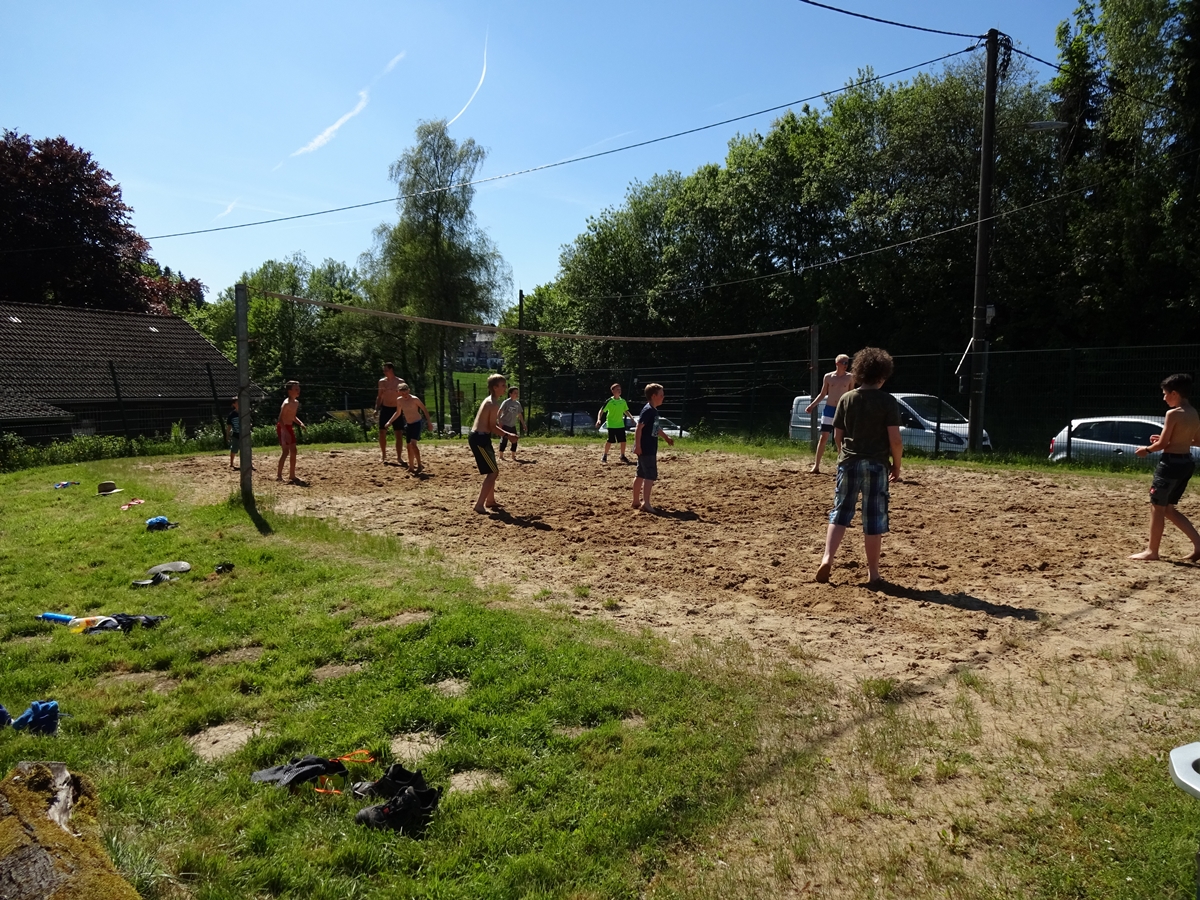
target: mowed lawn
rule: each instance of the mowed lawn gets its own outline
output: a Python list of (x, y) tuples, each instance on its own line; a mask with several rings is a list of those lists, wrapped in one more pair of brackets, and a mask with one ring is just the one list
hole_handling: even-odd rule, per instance
[[(176, 498), (173, 488), (142, 479), (132, 461), (108, 461), (0, 476), (0, 699), (15, 716), (32, 700), (56, 698), (66, 716), (57, 738), (0, 731), (0, 769), (7, 773), (18, 760), (60, 760), (98, 785), (103, 826), (113, 859), (145, 897), (619, 897), (639, 894), (680, 839), (735, 809), (745, 789), (738, 777), (757, 742), (754, 699), (732, 680), (670, 663), (662, 643), (572, 621), (566, 614), (512, 612), (432, 554), (263, 511), (265, 534), (236, 502), (194, 507)], [(472, 772), (490, 781), (478, 790), (447, 792), (423, 840), (357, 826), (353, 815), (365, 802), (303, 789), (293, 794), (248, 780), (253, 771), (309, 752), (334, 757), (366, 747), (378, 762), (350, 767), (353, 778), (376, 778), (390, 761), (393, 738), (416, 732), (442, 741), (420, 766), (431, 783), (447, 788), (456, 773)], [(170, 615), (159, 628), (84, 636), (34, 618), (45, 610), (81, 615), (122, 612)], [(216, 762), (201, 761), (188, 740), (214, 726), (233, 723), (259, 729), (246, 745)], [(136, 590), (129, 585), (151, 565), (186, 559), (194, 568), (177, 582)], [(181, 523), (175, 530), (150, 534), (143, 522), (156, 514)], [(96, 483), (115, 478), (125, 491), (99, 498)], [(83, 484), (56, 491), (52, 483), (68, 477)], [(235, 563), (232, 574), (213, 573), (222, 560)], [(124, 512), (118, 506), (135, 497), (147, 502)], [(458, 692), (438, 689), (455, 678)]]

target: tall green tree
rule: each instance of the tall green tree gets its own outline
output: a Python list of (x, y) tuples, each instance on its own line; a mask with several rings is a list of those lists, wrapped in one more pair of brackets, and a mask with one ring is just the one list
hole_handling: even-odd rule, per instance
[[(428, 318), (481, 324), (494, 317), (512, 282), (507, 267), (493, 243), (477, 221), (472, 207), (475, 191), (472, 182), (487, 153), (470, 138), (459, 143), (450, 136), (444, 119), (418, 123), (415, 143), (390, 167), (389, 175), (398, 187), (398, 223), (377, 230), (377, 245), (368, 263), (372, 273), (371, 298), (387, 309)], [(446, 409), (447, 373), (463, 335), (460, 329), (420, 324), (403, 330), (398, 342), (407, 354), (405, 376), (413, 379), (417, 392), (424, 392), (426, 375), (433, 373), (438, 410)]]

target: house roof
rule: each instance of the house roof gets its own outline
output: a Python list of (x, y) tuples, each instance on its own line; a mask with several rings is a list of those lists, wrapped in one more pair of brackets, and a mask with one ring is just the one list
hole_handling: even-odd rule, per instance
[(0, 420), (11, 422), (66, 421), (73, 419), (71, 413), (35, 399), (14, 393), (2, 392), (0, 396)]
[(218, 398), (228, 398), (237, 392), (236, 367), (186, 321), (178, 317), (58, 306), (0, 302), (0, 413), (2, 419), (9, 403), (16, 403), (23, 410), (31, 410), (34, 403), (50, 411), (55, 403), (116, 400), (112, 373), (114, 369), (123, 399), (131, 402), (153, 399), (212, 400), (209, 368)]

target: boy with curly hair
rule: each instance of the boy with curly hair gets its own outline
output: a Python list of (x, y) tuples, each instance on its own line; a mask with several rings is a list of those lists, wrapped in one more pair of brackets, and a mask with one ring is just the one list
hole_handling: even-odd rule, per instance
[(894, 361), (884, 349), (869, 347), (856, 353), (852, 366), (855, 388), (845, 393), (838, 403), (833, 420), (834, 441), (839, 450), (834, 505), (829, 517), (824, 555), (815, 577), (817, 582), (828, 582), (834, 559), (847, 527), (851, 524), (860, 492), (862, 496), (864, 543), (868, 566), (868, 586), (883, 581), (879, 567), (883, 534), (889, 530), (889, 484), (900, 478), (902, 451), (899, 406), (895, 399), (880, 388), (894, 371)]

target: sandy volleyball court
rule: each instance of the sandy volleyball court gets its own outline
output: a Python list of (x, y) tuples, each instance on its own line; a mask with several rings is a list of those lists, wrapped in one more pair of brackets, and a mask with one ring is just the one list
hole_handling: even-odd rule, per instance
[[(892, 531), (884, 541), (883, 569), (893, 587), (868, 591), (859, 533), (851, 529), (829, 586), (813, 583), (833, 488), (832, 475), (809, 476), (804, 457), (776, 460), (713, 452), (669, 451), (661, 455), (657, 516), (630, 510), (632, 467), (600, 463), (597, 447), (528, 445), (519, 462), (503, 461), (497, 496), (504, 510), (482, 517), (471, 510), (480, 482), (465, 443), (429, 442), (424, 449), (426, 475), (415, 477), (396, 465), (383, 465), (374, 449), (301, 453), (299, 471), (307, 487), (257, 480), (256, 491), (273, 496), (279, 512), (333, 518), (352, 530), (393, 535), (421, 546), (436, 546), (457, 561), (469, 563), (482, 581), (509, 583), (518, 598), (571, 604), (581, 615), (600, 615), (677, 637), (743, 638), (758, 650), (826, 658), (838, 677), (928, 678), (1028, 643), (1038, 653), (1083, 650), (1140, 632), (1195, 631), (1200, 567), (1182, 562), (1132, 563), (1125, 556), (1145, 546), (1148, 479), (987, 471), (916, 464), (892, 490)], [(150, 466), (180, 477), (200, 498), (225, 499), (238, 477), (207, 455)], [(1168, 529), (1165, 552), (1182, 558), (1188, 545)], [(1072, 627), (1047, 633), (1045, 623), (1070, 619)]]

